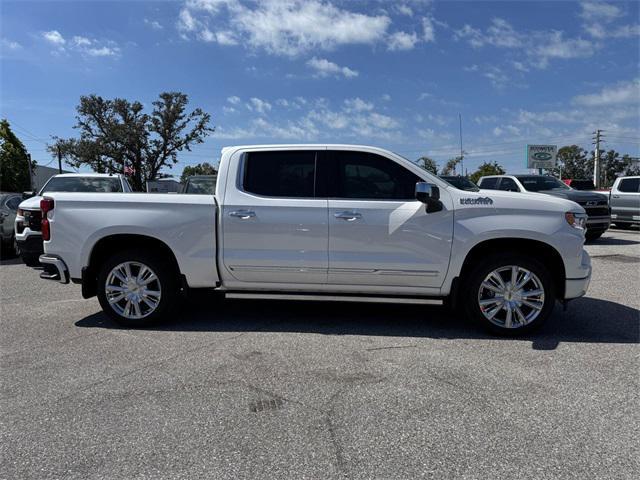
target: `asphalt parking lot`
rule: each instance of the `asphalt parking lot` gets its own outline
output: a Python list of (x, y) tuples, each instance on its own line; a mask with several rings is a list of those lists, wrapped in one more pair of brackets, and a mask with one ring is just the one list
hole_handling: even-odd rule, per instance
[(561, 478), (639, 478), (639, 447), (640, 231), (609, 230), (601, 240), (587, 247), (593, 258), (594, 273), (588, 296), (572, 302), (564, 314), (559, 304), (543, 330), (526, 339), (494, 339), (440, 307), (250, 301), (219, 301), (213, 296), (199, 296), (183, 307), (173, 323), (151, 330), (121, 330), (101, 313), (97, 300), (81, 300), (79, 285), (62, 285), (38, 279), (38, 273), (10, 259), (0, 262), (1, 334), (0, 477), (8, 479), (76, 478), (80, 479), (195, 478), (222, 479)]

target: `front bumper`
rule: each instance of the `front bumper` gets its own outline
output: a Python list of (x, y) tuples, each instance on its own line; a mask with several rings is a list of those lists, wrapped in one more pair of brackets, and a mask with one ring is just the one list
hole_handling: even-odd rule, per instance
[(60, 283), (67, 284), (69, 283), (69, 274), (67, 266), (62, 259), (56, 256), (48, 254), (44, 254), (39, 257), (40, 262), (44, 267), (44, 271), (40, 273), (40, 278), (51, 280), (59, 281)]
[(590, 283), (592, 272), (591, 259), (587, 252), (583, 248), (582, 252), (582, 256), (579, 269), (574, 270), (573, 274), (581, 276), (578, 278), (567, 278), (565, 281), (565, 290), (564, 299), (567, 300), (581, 297), (585, 295), (588, 289)]
[(593, 216), (589, 217), (587, 217), (586, 226), (587, 230), (596, 231), (603, 231), (607, 230), (610, 226), (611, 220), (611, 216), (601, 216), (597, 217)]

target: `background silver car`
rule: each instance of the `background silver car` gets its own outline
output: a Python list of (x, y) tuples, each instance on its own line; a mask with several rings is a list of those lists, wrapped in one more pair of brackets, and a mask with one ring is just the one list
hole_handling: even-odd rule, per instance
[(640, 224), (640, 176), (630, 176), (626, 177), (621, 177), (617, 178), (610, 192), (611, 220), (617, 227), (627, 227), (633, 224)]

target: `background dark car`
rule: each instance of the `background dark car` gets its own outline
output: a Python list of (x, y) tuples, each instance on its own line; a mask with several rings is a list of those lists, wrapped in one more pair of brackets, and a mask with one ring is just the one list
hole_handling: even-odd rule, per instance
[(592, 180), (588, 179), (564, 179), (563, 182), (567, 185), (576, 190), (587, 191), (595, 191), (596, 188)]
[(0, 193), (0, 248), (3, 255), (7, 252), (14, 253), (15, 251), (14, 223), (16, 214), (18, 207), (22, 200), (22, 195), (15, 193)]

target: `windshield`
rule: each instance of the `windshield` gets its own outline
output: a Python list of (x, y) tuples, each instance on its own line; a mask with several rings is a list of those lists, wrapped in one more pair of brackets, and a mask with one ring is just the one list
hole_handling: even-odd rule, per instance
[(590, 180), (572, 180), (570, 184), (570, 187), (577, 190), (596, 190), (594, 183)]
[(518, 176), (516, 177), (527, 191), (535, 192), (551, 190), (570, 190), (570, 188), (564, 183), (554, 177), (546, 176)]
[(465, 177), (459, 176), (441, 176), (441, 178), (456, 188), (461, 190), (468, 191), (479, 191), (479, 187), (474, 183)]
[(206, 178), (192, 178), (188, 180), (187, 186), (184, 193), (195, 194), (214, 194), (215, 190), (217, 177), (210, 177)]
[(54, 177), (44, 186), (39, 195), (49, 192), (95, 192), (103, 193), (122, 192), (122, 186), (118, 177)]

